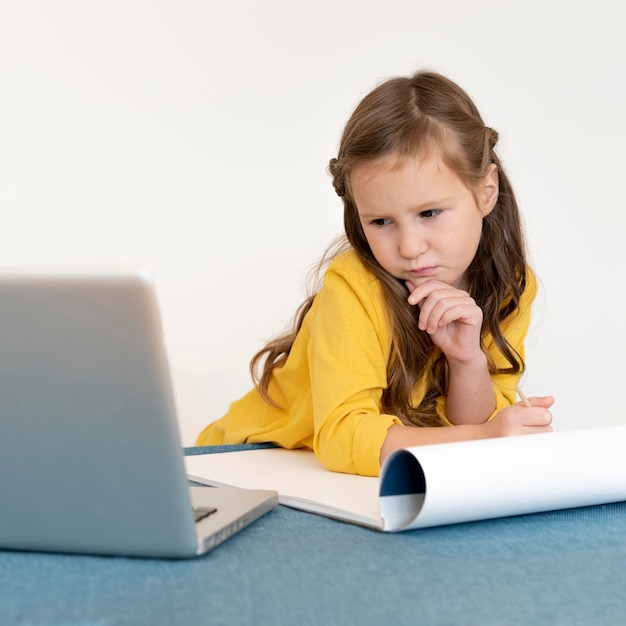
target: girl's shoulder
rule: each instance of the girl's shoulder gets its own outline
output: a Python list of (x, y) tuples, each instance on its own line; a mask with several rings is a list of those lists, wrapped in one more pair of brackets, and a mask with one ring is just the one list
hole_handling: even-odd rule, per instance
[(325, 274), (333, 273), (342, 275), (348, 277), (353, 280), (370, 284), (377, 281), (376, 277), (363, 263), (353, 249), (349, 249), (340, 253), (331, 261), (326, 270)]
[(384, 317), (385, 299), (380, 281), (376, 276), (360, 259), (357, 253), (351, 249), (336, 256), (328, 266), (325, 273), (321, 291), (326, 299), (333, 301), (352, 302), (354, 306), (362, 307), (368, 311), (371, 316)]
[(354, 250), (350, 249), (337, 254), (326, 268), (322, 285), (316, 296), (313, 308), (318, 313), (322, 312), (334, 320), (341, 319), (349, 320), (350, 327), (364, 329), (374, 327), (379, 338), (378, 343), (386, 346), (389, 340), (388, 315), (381, 282), (373, 272), (366, 267)]
[(526, 266), (526, 278), (525, 287), (524, 291), (522, 295), (522, 299), (528, 302), (532, 302), (537, 295), (539, 288), (538, 281), (533, 270), (528, 266)]

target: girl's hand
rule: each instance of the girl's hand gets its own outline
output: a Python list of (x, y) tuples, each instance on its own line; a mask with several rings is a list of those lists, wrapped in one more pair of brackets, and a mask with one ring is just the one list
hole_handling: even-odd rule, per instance
[(438, 280), (430, 280), (417, 287), (408, 280), (406, 284), (411, 293), (408, 299), (409, 303), (420, 307), (418, 326), (429, 334), (434, 344), (440, 348), (448, 360), (466, 363), (483, 357), (480, 345), (480, 336), (483, 317), (482, 311), (468, 293)]
[(539, 433), (552, 432), (552, 415), (548, 409), (554, 404), (554, 398), (550, 396), (528, 398), (529, 406), (519, 403), (506, 407), (497, 413), (491, 421), (484, 424), (489, 437), (497, 437)]

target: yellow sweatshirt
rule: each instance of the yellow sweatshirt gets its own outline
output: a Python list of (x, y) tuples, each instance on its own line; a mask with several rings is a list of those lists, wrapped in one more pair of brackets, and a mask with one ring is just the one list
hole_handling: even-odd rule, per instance
[[(381, 398), (387, 383), (387, 369), (391, 352), (390, 327), (379, 281), (360, 261), (352, 250), (335, 258), (325, 273), (324, 283), (304, 321), (285, 364), (273, 372), (268, 391), (279, 407), (266, 404), (255, 388), (231, 405), (227, 414), (207, 426), (198, 436), (197, 445), (271, 442), (285, 448), (311, 448), (325, 467), (334, 471), (374, 476), (378, 475), (380, 450), (390, 425), (402, 423), (397, 417), (381, 413)], [(503, 332), (513, 347), (524, 357), (523, 342), (529, 326), (531, 304), (536, 292), (536, 282), (529, 270), (527, 288), (522, 298), (520, 313), (503, 324)], [(491, 417), (503, 408), (515, 402), (518, 376), (492, 376), (497, 406)], [(508, 365), (488, 335), (484, 343), (497, 364)], [(427, 388), (427, 381), (419, 381), (414, 392), (414, 403), (419, 405)], [(450, 424), (445, 417), (445, 397), (438, 400), (438, 411), (443, 423)]]

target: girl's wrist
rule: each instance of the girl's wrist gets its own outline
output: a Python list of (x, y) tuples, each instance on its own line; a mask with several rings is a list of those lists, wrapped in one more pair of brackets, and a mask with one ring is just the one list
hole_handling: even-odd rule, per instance
[(462, 360), (446, 357), (448, 365), (451, 371), (453, 370), (461, 372), (467, 372), (488, 371), (488, 366), (487, 357), (482, 350), (474, 357), (467, 360)]

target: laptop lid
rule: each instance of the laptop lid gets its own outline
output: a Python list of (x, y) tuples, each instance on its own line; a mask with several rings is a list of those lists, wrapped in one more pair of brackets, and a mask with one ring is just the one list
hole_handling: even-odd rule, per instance
[[(0, 274), (0, 500), (2, 504), (0, 547), (11, 549), (157, 557), (189, 557), (206, 551), (278, 504), (276, 492), (188, 487), (159, 313), (152, 283), (146, 274), (138, 272), (118, 275)], [(192, 509), (192, 500), (212, 512), (196, 525)]]

